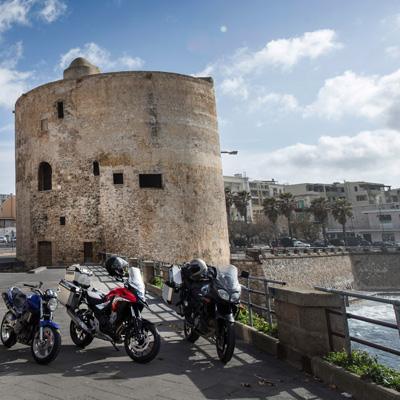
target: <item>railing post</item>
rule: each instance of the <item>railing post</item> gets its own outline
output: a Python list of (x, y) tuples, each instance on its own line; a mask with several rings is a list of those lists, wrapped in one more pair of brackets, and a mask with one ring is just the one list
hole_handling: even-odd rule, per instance
[(346, 296), (342, 295), (340, 295), (341, 301), (341, 309), (343, 321), (344, 330), (345, 338), (345, 345), (349, 360), (352, 361), (351, 344), (349, 329), (347, 316), (346, 305)]
[(253, 326), (252, 310), (251, 303), (251, 296), (250, 292), (249, 277), (246, 280), (246, 284), (248, 291), (247, 289), (248, 298), (249, 316), (249, 323), (252, 328)]
[(267, 309), (269, 324), (269, 328), (272, 329), (272, 318), (270, 304), (269, 288), (268, 283), (265, 279), (264, 282), (266, 297), (266, 301)]
[(157, 264), (156, 260), (153, 260), (153, 277), (154, 279), (157, 275), (156, 266), (156, 262)]
[(398, 304), (393, 304), (393, 308), (395, 313), (396, 319), (398, 329), (399, 337), (400, 335), (400, 305)]

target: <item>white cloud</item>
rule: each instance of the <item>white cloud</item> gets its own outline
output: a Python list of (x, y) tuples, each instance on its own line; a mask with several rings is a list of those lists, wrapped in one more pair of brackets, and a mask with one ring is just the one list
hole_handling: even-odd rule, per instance
[(288, 112), (299, 111), (301, 110), (295, 97), (288, 94), (284, 94), (270, 93), (262, 97), (259, 97), (254, 101), (250, 104), (249, 109), (250, 112), (254, 111), (259, 110), (267, 106), (274, 105), (278, 106), (282, 112)]
[(398, 58), (400, 55), (400, 50), (399, 46), (390, 46), (386, 48), (385, 51), (390, 57), (394, 58)]
[(34, 2), (27, 0), (13, 0), (11, 1), (7, 1), (0, 5), (0, 33), (5, 31), (11, 28), (14, 23), (19, 24), (28, 24), (29, 22), (27, 16)]
[[(0, 33), (7, 31), (15, 24), (25, 25), (29, 25), (32, 18), (38, 17), (49, 23), (54, 22), (58, 17), (64, 13), (67, 7), (62, 1), (58, 0), (8, 0), (0, 4)], [(35, 9), (37, 5), (38, 10), (36, 12)]]
[[(380, 130), (376, 131), (364, 131), (353, 137), (344, 136), (339, 137), (322, 136), (314, 146), (301, 143), (286, 147), (273, 152), (259, 153), (240, 151), (237, 156), (230, 158), (223, 158), (224, 174), (229, 175), (244, 171), (252, 179), (265, 179), (265, 176), (272, 176), (280, 182), (298, 183), (311, 182), (330, 183), (336, 181), (355, 181), (362, 180), (382, 183), (396, 187), (400, 187), (400, 177), (398, 173), (400, 169), (400, 136), (399, 132), (390, 130)], [(237, 171), (237, 165), (240, 165), (241, 171)]]
[(4, 49), (0, 54), (0, 67), (12, 69), (16, 66), (18, 62), (22, 57), (23, 50), (22, 46), (22, 42), (17, 42), (15, 45), (4, 48)]
[(39, 16), (47, 22), (50, 23), (55, 21), (60, 15), (64, 14), (67, 8), (67, 6), (62, 2), (58, 0), (45, 0), (44, 3), (44, 8), (39, 12)]
[(400, 69), (393, 73), (382, 77), (377, 75), (365, 76), (360, 76), (351, 71), (346, 71), (343, 75), (326, 80), (324, 86), (320, 89), (316, 101), (305, 109), (304, 116), (306, 117), (316, 115), (327, 118), (339, 118), (345, 115), (353, 115), (359, 117), (365, 118), (377, 124), (396, 129), (400, 129)]
[(222, 82), (220, 86), (223, 93), (231, 94), (234, 96), (238, 96), (243, 98), (246, 99), (248, 98), (248, 91), (246, 83), (244, 81), (243, 77), (238, 77), (230, 79), (226, 79)]
[(61, 56), (60, 62), (57, 68), (63, 69), (67, 68), (72, 61), (78, 57), (82, 57), (86, 59), (94, 65), (100, 68), (102, 72), (116, 69), (120, 70), (125, 67), (129, 70), (140, 68), (144, 65), (144, 61), (137, 57), (133, 58), (124, 53), (123, 56), (115, 60), (111, 60), (111, 56), (110, 52), (95, 43), (86, 43), (83, 49), (78, 47), (70, 50), (69, 52)]
[(23, 73), (4, 68), (0, 68), (0, 106), (9, 108), (14, 107), (14, 105), (19, 96), (27, 90), (28, 86), (26, 80), (32, 76), (32, 73)]

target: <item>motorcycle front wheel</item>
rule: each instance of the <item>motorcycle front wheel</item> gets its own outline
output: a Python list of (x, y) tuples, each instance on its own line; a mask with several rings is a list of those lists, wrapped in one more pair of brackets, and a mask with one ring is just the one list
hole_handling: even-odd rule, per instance
[(194, 327), (190, 325), (185, 321), (184, 322), (184, 332), (185, 338), (189, 341), (193, 343), (195, 342), (199, 339), (200, 335), (194, 332)]
[(40, 340), (40, 327), (35, 332), (31, 347), (31, 352), (33, 357), (37, 363), (42, 364), (47, 364), (53, 361), (57, 356), (61, 348), (61, 336), (59, 330), (51, 326), (44, 326), (43, 329), (43, 341)]
[(5, 316), (3, 317), (1, 325), (1, 340), (4, 346), (8, 348), (12, 347), (17, 341), (16, 335), (13, 329), (9, 324), (7, 321), (7, 315), (11, 316), (11, 312), (7, 312)]
[(143, 322), (141, 330), (139, 337), (136, 336), (134, 327), (130, 328), (128, 332), (125, 336), (124, 343), (126, 352), (133, 361), (140, 363), (146, 363), (154, 359), (158, 353), (160, 349), (161, 342), (160, 335), (157, 329), (152, 323)]
[(234, 324), (233, 322), (229, 322), (225, 320), (218, 320), (218, 328), (216, 331), (216, 344), (218, 356), (220, 360), (224, 363), (226, 363), (230, 361), (233, 355), (235, 346), (235, 335)]
[[(89, 334), (82, 329), (82, 328), (75, 324), (75, 322), (71, 320), (70, 325), (70, 336), (74, 344), (79, 347), (83, 348), (87, 346), (93, 341), (94, 337)], [(79, 310), (77, 314), (88, 327), (88, 323), (89, 319), (86, 313), (81, 310)]]

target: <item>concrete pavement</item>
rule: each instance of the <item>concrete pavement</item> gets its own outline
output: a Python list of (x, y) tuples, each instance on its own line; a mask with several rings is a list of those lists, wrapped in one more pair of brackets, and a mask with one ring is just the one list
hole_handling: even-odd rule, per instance
[[(117, 352), (110, 343), (96, 339), (85, 349), (80, 349), (74, 345), (69, 336), (69, 318), (61, 304), (55, 313), (54, 320), (61, 328), (62, 346), (58, 359), (46, 366), (37, 365), (31, 356), (29, 347), (18, 344), (7, 350), (0, 342), (0, 399), (16, 399), (39, 400), (56, 399), (85, 399), (108, 400), (112, 398), (129, 399), (253, 399), (290, 400), (307, 399), (341, 400), (345, 398), (338, 390), (330, 388), (307, 375), (238, 339), (235, 352), (232, 360), (226, 366), (219, 361), (215, 346), (212, 342), (201, 338), (194, 344), (184, 340), (182, 324), (177, 315), (157, 297), (149, 293), (150, 310), (144, 310), (144, 316), (155, 323), (162, 337), (160, 354), (151, 362), (145, 365), (134, 363), (126, 354), (122, 344)], [(2, 293), (12, 285), (20, 286), (24, 283), (44, 282), (44, 287), (57, 288), (59, 280), (64, 276), (64, 269), (54, 268), (35, 273), (0, 273), (0, 289)], [(105, 291), (115, 286), (102, 267), (90, 266), (95, 275), (91, 285)], [(0, 317), (4, 315), (6, 308), (1, 300), (0, 307)]]

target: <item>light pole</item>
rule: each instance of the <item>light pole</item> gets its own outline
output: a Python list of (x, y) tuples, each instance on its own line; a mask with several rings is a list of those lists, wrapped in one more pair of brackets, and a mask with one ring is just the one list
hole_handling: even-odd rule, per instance
[(239, 152), (237, 151), (221, 151), (221, 153), (224, 153), (232, 155), (235, 155)]

